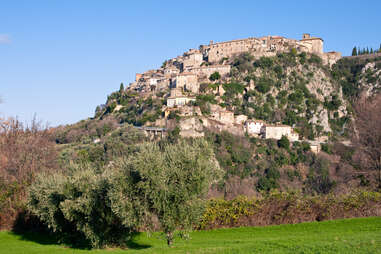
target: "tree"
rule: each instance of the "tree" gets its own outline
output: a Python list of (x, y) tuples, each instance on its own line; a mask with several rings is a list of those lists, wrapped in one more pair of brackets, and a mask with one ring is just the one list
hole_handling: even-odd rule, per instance
[[(178, 144), (165, 144), (161, 146), (154, 143), (142, 144), (136, 154), (120, 162), (118, 166), (121, 170), (116, 178), (111, 203), (118, 204), (113, 206), (114, 212), (127, 218), (123, 222), (128, 224), (133, 216), (134, 211), (148, 226), (154, 224), (147, 221), (152, 220), (152, 214), (156, 215), (165, 234), (168, 246), (173, 243), (175, 229), (187, 232), (198, 221), (203, 213), (205, 197), (212, 183), (221, 177), (223, 172), (214, 158), (213, 150), (205, 140), (196, 139), (190, 143), (181, 139)], [(135, 205), (130, 203), (135, 200)], [(140, 209), (136, 210), (137, 205)]]
[(352, 51), (352, 56), (357, 56), (357, 49), (355, 46)]
[(218, 80), (222, 77), (221, 76), (219, 72), (215, 72), (211, 74), (209, 78), (209, 80), (213, 81)]
[(359, 101), (355, 107), (356, 119), (355, 125), (356, 127), (356, 131), (353, 137), (354, 143), (358, 149), (362, 152), (360, 160), (361, 164), (365, 168), (376, 170), (378, 173), (378, 184), (381, 189), (381, 114), (380, 116), (381, 108), (381, 95), (377, 95), (373, 100), (368, 99)]
[(123, 93), (124, 89), (124, 84), (122, 83), (121, 82), (119, 92), (122, 93)]
[(111, 188), (111, 173), (106, 171), (102, 174), (90, 166), (91, 165), (72, 165), (67, 175), (61, 173), (53, 174), (49, 174), (43, 173), (39, 175), (33, 185), (29, 188), (28, 207), (31, 212), (36, 215), (62, 240), (67, 240), (74, 245), (90, 245), (96, 248), (103, 247), (107, 245), (123, 245), (129, 238), (134, 228), (136, 220), (131, 220), (128, 226), (122, 224), (119, 214), (114, 213), (109, 202), (108, 193)]
[(289, 149), (290, 145), (290, 142), (288, 138), (286, 137), (288, 136), (282, 135), (281, 139), (279, 140), (278, 141), (278, 147), (282, 148)]

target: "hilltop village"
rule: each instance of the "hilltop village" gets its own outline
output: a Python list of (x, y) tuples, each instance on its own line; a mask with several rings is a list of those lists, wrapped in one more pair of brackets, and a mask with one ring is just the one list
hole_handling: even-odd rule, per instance
[[(266, 138), (279, 139), (284, 135), (291, 141), (300, 140), (299, 134), (294, 129), (292, 125), (281, 124), (281, 121), (269, 123), (263, 120), (255, 119), (244, 114), (238, 114), (231, 108), (225, 107), (222, 98), (226, 98), (226, 84), (234, 81), (233, 68), (235, 58), (246, 54), (254, 59), (271, 58), (283, 53), (293, 52), (300, 55), (313, 55), (321, 59), (323, 65), (330, 66), (342, 57), (339, 52), (323, 52), (323, 38), (313, 37), (309, 34), (303, 34), (302, 39), (298, 40), (285, 38), (280, 36), (268, 36), (257, 38), (250, 38), (216, 43), (212, 41), (207, 45), (202, 45), (197, 49), (191, 49), (180, 56), (165, 61), (161, 68), (136, 74), (136, 80), (127, 87), (126, 91), (137, 93), (139, 97), (144, 99), (151, 98), (155, 99), (160, 98), (164, 101), (161, 111), (161, 116), (153, 122), (149, 121), (144, 123), (143, 130), (166, 130), (174, 127), (173, 121), (168, 121), (174, 113), (182, 119), (175, 124), (180, 128), (180, 135), (184, 137), (199, 137), (204, 135), (203, 128), (207, 128), (219, 131), (227, 131), (237, 135), (246, 135)], [(207, 91), (214, 96), (215, 103), (209, 105), (208, 114), (204, 114), (196, 102), (197, 97), (211, 86), (214, 88)], [(255, 79), (249, 79), (244, 89), (247, 94), (257, 86)], [(324, 119), (315, 119), (314, 122), (326, 122), (322, 124), (325, 131), (330, 131), (327, 115)], [(326, 89), (327, 85), (318, 84), (319, 88), (313, 88), (321, 94), (321, 89)], [(326, 136), (320, 135), (318, 142), (327, 140)], [(122, 105), (117, 105), (114, 110), (116, 112), (121, 109)], [(329, 94), (330, 90), (326, 90), (322, 95)], [(342, 109), (340, 115), (342, 115), (346, 109)], [(317, 93), (318, 97), (324, 98)]]

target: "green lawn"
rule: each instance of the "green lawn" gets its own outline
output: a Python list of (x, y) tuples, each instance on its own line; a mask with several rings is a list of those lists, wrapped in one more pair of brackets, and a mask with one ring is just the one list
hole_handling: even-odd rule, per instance
[(55, 243), (45, 237), (32, 235), (18, 235), (8, 232), (0, 232), (0, 254), (15, 254), (26, 253), (30, 254), (59, 253), (93, 253), (97, 254), (106, 253), (187, 253), (292, 253), (381, 253), (381, 216), (371, 218), (362, 218), (300, 224), (262, 227), (250, 227), (193, 232), (189, 241), (176, 239), (173, 249), (167, 247), (164, 240), (155, 235), (148, 237), (144, 234), (138, 235), (128, 249), (87, 250), (73, 249)]

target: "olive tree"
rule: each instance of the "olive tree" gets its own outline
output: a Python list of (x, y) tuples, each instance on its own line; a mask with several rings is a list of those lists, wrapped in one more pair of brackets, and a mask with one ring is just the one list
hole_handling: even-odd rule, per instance
[(72, 244), (77, 245), (90, 245), (97, 248), (109, 245), (123, 245), (131, 234), (133, 227), (128, 227), (121, 223), (120, 218), (112, 211), (108, 197), (108, 192), (111, 183), (107, 172), (99, 172), (86, 165), (84, 166), (75, 166), (71, 174), (61, 174), (63, 173), (49, 174), (43, 173), (39, 175), (29, 190), (28, 208), (32, 213), (36, 215), (63, 241), (68, 241)]
[(223, 173), (214, 157), (213, 149), (205, 140), (197, 139), (192, 141), (181, 140), (176, 144), (161, 145), (154, 143), (148, 143), (141, 145), (136, 154), (116, 163), (120, 169), (119, 173), (114, 175), (114, 182), (110, 197), (113, 211), (120, 216), (125, 225), (129, 225), (133, 218), (138, 218), (139, 223), (152, 224), (147, 222), (153, 219), (153, 215), (157, 216), (160, 225), (166, 236), (168, 245), (172, 245), (176, 229), (186, 233), (198, 222), (203, 213), (206, 195), (211, 185), (219, 179)]

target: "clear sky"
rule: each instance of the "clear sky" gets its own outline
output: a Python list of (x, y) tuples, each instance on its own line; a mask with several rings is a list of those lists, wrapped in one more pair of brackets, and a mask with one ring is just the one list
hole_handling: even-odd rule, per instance
[(324, 38), (324, 51), (339, 51), (348, 56), (354, 46), (378, 48), (381, 42), (381, 1), (324, 0), (314, 1), (304, 0), (280, 1), (222, 1), (202, 0), (176, 1), (80, 0), (24, 0), (0, 0), (0, 96), (3, 101), (0, 105), (0, 115), (5, 116), (18, 116), (21, 121), (29, 121), (34, 115), (53, 126), (75, 122), (93, 116), (96, 106), (105, 102), (107, 95), (118, 89), (121, 82), (128, 84), (134, 81), (135, 73), (159, 67), (165, 59), (175, 57), (190, 48), (197, 48), (201, 44), (207, 44), (210, 40), (219, 41), (267, 35), (279, 35), (298, 40), (305, 32)]

